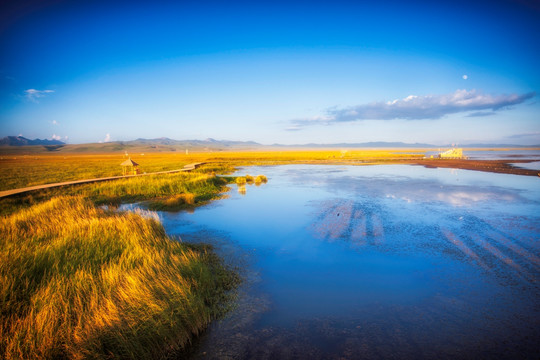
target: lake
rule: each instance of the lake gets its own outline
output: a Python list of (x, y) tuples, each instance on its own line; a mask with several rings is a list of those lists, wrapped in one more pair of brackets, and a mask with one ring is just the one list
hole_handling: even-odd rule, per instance
[(216, 322), (195, 343), (189, 357), (195, 359), (273, 359), (296, 358), (324, 359), (389, 358), (409, 359), (428, 358), (538, 358), (540, 337), (540, 250), (540, 178), (449, 169), (431, 169), (408, 165), (354, 166), (289, 165), (243, 168), (236, 174), (267, 175), (269, 182), (260, 186), (247, 186), (245, 193), (232, 186), (227, 198), (189, 212), (159, 214), (167, 233), (188, 242), (211, 242), (229, 264), (240, 267), (245, 280), (239, 290), (237, 306), (225, 319)]

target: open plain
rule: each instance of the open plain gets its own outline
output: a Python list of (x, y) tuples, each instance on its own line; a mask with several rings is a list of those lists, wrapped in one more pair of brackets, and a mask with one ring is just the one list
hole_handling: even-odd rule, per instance
[[(534, 162), (536, 158), (486, 160), (436, 159), (426, 157), (422, 150), (373, 150), (359, 149), (337, 150), (241, 151), (164, 152), (131, 154), (119, 153), (29, 153), (23, 148), (17, 153), (0, 154), (0, 190), (24, 189), (19, 193), (0, 198), (2, 228), (1, 255), (2, 295), (1, 354), (8, 358), (102, 357), (109, 356), (131, 357), (135, 353), (149, 357), (170, 356), (174, 353), (187, 354), (193, 352), (188, 345), (216, 319), (225, 315), (235, 302), (238, 287), (242, 282), (237, 264), (224, 264), (208, 244), (199, 245), (177, 242), (178, 238), (168, 236), (155, 213), (115, 211), (121, 204), (132, 203), (150, 210), (190, 211), (213, 200), (226, 197), (227, 186), (236, 183), (241, 193), (245, 195), (245, 183), (253, 184), (254, 176), (230, 176), (238, 167), (248, 172), (253, 165), (260, 169), (284, 165), (345, 165), (356, 166), (399, 165), (472, 170), (484, 172), (537, 176), (538, 171), (519, 168), (515, 164)], [(138, 175), (122, 176), (121, 162), (133, 158), (138, 163)], [(85, 183), (68, 183), (102, 177), (114, 177), (104, 181)], [(305, 173), (309, 181), (317, 181), (318, 171)], [(335, 232), (322, 224), (314, 224), (325, 232)], [(239, 306), (251, 306), (241, 297)], [(188, 165), (188, 171), (176, 171)], [(188, 164), (201, 164), (196, 168)]]

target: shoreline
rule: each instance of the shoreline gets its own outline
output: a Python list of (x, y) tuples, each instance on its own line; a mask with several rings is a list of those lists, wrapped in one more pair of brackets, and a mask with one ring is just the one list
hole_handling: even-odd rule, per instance
[(465, 170), (481, 171), (486, 172), (518, 175), (531, 176), (540, 176), (540, 170), (536, 170), (520, 168), (510, 165), (513, 163), (529, 163), (539, 160), (527, 160), (523, 159), (515, 160), (516, 159), (508, 160), (476, 160), (454, 159), (425, 159), (421, 160), (406, 161), (404, 162), (413, 165), (420, 165), (429, 168), (453, 168)]
[[(540, 161), (536, 159), (487, 160), (453, 159), (412, 158), (400, 159), (367, 159), (360, 161), (354, 159), (337, 161), (335, 160), (305, 160), (263, 161), (252, 163), (244, 163), (241, 161), (230, 161), (229, 164), (233, 166), (277, 165), (300, 164), (328, 165), (334, 164), (353, 165), (387, 165), (391, 164), (410, 165), (419, 165), (428, 168), (449, 168), (496, 173), (530, 176), (540, 176), (540, 170), (526, 169), (513, 166), (512, 164), (519, 163), (527, 163)], [(141, 176), (171, 173), (194, 170), (189, 165), (182, 169), (169, 171), (164, 171), (139, 175), (121, 176), (70, 181), (58, 183), (37, 185), (28, 187), (11, 189), (0, 191), (0, 198), (2, 198), (23, 193), (50, 188), (111, 180), (123, 179)], [(224, 161), (211, 161), (209, 160), (205, 163), (220, 163)], [(205, 164), (200, 162), (195, 165)]]
[(328, 160), (306, 160), (284, 161), (263, 161), (252, 163), (243, 164), (242, 162), (232, 165), (235, 166), (253, 166), (302, 164), (319, 165), (348, 165), (357, 166), (361, 165), (365, 166), (372, 165), (414, 165), (423, 166), (427, 168), (452, 168), (456, 169), (477, 171), (528, 176), (540, 176), (540, 170), (520, 168), (510, 165), (517, 163), (528, 163), (540, 161), (540, 159), (523, 159), (501, 160), (481, 160), (459, 159), (432, 159), (428, 158), (422, 159), (415, 158), (397, 159), (388, 158), (390, 159), (370, 159), (360, 160), (356, 159)]

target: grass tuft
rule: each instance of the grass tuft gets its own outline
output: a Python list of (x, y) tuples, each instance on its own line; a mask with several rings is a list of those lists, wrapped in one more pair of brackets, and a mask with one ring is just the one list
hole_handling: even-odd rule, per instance
[(238, 186), (242, 186), (246, 184), (246, 182), (247, 182), (245, 177), (237, 177), (235, 181)]
[(190, 193), (186, 193), (188, 194), (180, 194), (174, 195), (170, 197), (166, 200), (164, 202), (166, 206), (183, 205), (185, 204), (190, 205), (194, 205), (195, 203), (195, 195)]
[(26, 208), (0, 219), (0, 306), (0, 358), (12, 359), (105, 358), (157, 358), (177, 349), (185, 347), (193, 336), (201, 332), (211, 320), (222, 315), (232, 290), (239, 280), (235, 273), (225, 268), (210, 248), (201, 246), (195, 247), (168, 238), (161, 224), (151, 217), (128, 212), (118, 213), (97, 208), (92, 202), (80, 196), (55, 198), (49, 201)]
[(268, 180), (266, 176), (264, 175), (259, 175), (254, 179), (256, 180), (254, 180), (256, 184), (259, 183), (259, 184), (262, 183), (267, 183)]

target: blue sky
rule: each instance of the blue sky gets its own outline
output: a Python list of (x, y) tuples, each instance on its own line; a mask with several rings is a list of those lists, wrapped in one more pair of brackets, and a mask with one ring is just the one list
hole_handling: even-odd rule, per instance
[(534, 0), (502, 1), (429, 1), (329, 2), (308, 1), (214, 2), (204, 1), (174, 2), (25, 0), (2, 6), (0, 22), (0, 136), (21, 135), (30, 138), (55, 138), (74, 143), (155, 138), (252, 140), (265, 144), (279, 143), (286, 144), (385, 141), (424, 142), (436, 144), (499, 143), (540, 144), (540, 40), (540, 5)]

